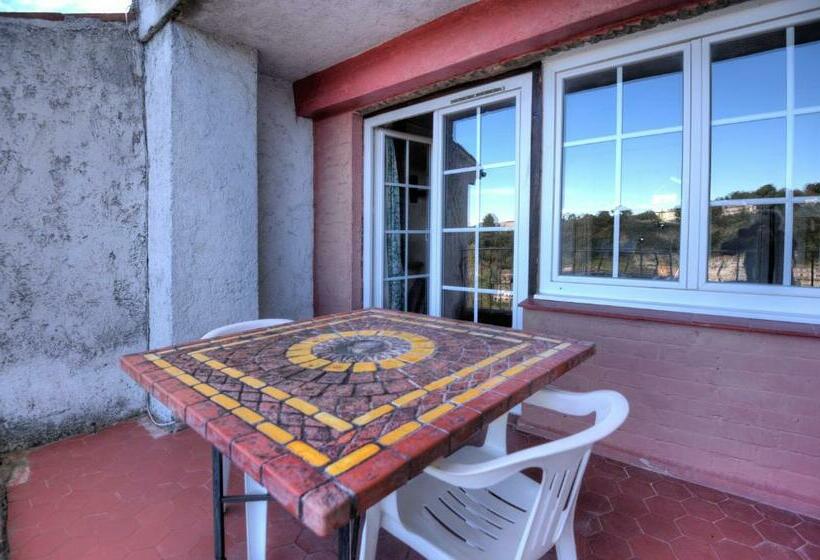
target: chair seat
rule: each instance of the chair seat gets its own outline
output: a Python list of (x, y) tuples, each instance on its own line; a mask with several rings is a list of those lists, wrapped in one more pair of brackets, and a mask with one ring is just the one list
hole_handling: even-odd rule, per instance
[[(531, 507), (538, 494), (539, 484), (525, 475), (518, 473), (495, 485), (479, 489), (467, 489), (454, 486), (422, 473), (396, 492), (396, 500), (399, 519), (391, 519), (388, 515), (383, 521), (384, 527), (428, 558), (508, 558), (514, 554), (523, 535)], [(497, 457), (486, 448), (464, 447), (449, 458), (463, 464), (481, 463)]]

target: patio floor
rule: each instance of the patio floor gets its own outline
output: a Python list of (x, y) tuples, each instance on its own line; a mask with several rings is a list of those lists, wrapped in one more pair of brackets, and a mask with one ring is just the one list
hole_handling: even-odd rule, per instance
[[(13, 560), (44, 559), (97, 559), (212, 558), (212, 542), (210, 503), (210, 451), (203, 439), (189, 429), (169, 435), (149, 426), (144, 418), (124, 422), (95, 434), (68, 439), (34, 450), (27, 455), (30, 471), (9, 489), (8, 532)], [(733, 496), (594, 456), (586, 475), (576, 517), (579, 557), (583, 560), (790, 560), (820, 560), (820, 522)], [(271, 503), (268, 533), (269, 557), (279, 560), (335, 558), (335, 540), (317, 538), (277, 505)], [(245, 558), (242, 506), (231, 506), (227, 515), (228, 558)], [(383, 532), (378, 557), (386, 560), (420, 558)], [(512, 447), (518, 448), (542, 441), (511, 430)], [(239, 475), (234, 472), (232, 492), (239, 491)]]

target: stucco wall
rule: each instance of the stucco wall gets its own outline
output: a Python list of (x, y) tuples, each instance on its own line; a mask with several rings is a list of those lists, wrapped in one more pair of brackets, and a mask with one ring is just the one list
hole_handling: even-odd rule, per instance
[(310, 318), (313, 314), (313, 136), (312, 121), (295, 116), (292, 83), (260, 74), (258, 82), (258, 107), (259, 235), (260, 317), (278, 317), (295, 319)]
[(256, 52), (246, 47), (214, 38), (180, 23), (169, 23), (156, 33), (146, 47), (146, 98), (148, 152), (150, 164), (149, 223), (150, 346), (161, 346), (198, 337), (214, 327), (237, 321), (255, 319), (258, 315), (257, 144), (257, 89)]
[[(623, 427), (596, 448), (596, 452), (793, 511), (820, 517), (820, 386), (816, 381), (820, 365), (820, 339), (616, 318), (527, 310), (524, 321), (526, 331), (555, 333), (596, 343), (596, 355), (558, 380), (556, 385), (569, 390), (582, 391), (609, 388), (622, 392), (630, 401), (631, 413)], [(525, 408), (521, 425), (557, 437), (576, 430), (581, 424), (569, 419), (546, 415), (534, 408)]]
[(146, 155), (143, 121), (141, 48), (133, 31), (124, 24), (86, 19), (55, 22), (1, 18), (0, 23), (0, 317), (0, 450), (35, 444), (133, 414), (143, 404), (144, 394), (117, 368), (118, 356), (146, 348), (147, 341), (146, 226)]

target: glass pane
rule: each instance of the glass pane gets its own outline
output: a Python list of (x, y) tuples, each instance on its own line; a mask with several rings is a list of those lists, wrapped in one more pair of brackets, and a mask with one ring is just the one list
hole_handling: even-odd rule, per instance
[(427, 273), (428, 249), (428, 234), (408, 234), (408, 257), (407, 261), (408, 275), (424, 274)]
[(475, 257), (475, 233), (443, 233), (442, 284), (461, 287), (474, 287)]
[(479, 288), (511, 291), (513, 279), (513, 232), (485, 232), (479, 234)]
[(710, 214), (710, 250), (708, 266), (708, 280), (714, 282), (736, 282), (770, 284), (782, 284), (784, 231), (784, 205), (768, 205), (766, 206), (748, 206), (712, 207)]
[(515, 160), (515, 149), (516, 145), (515, 130), (515, 100), (512, 99), (481, 107), (481, 163), (484, 165), (488, 164)]
[(622, 214), (620, 225), (619, 260), (619, 277), (668, 280), (677, 280), (679, 276), (680, 228), (680, 210), (676, 210), (665, 213), (646, 212), (634, 215), (628, 212)]
[(677, 280), (679, 272), (680, 232), (682, 169), (682, 133), (671, 133), (624, 140), (622, 148), (622, 204), (619, 247), (619, 276), (631, 278), (666, 279)]
[(409, 210), (408, 221), (408, 229), (415, 230), (426, 230), (429, 226), (429, 191), (425, 189), (408, 188), (408, 195)]
[(404, 234), (385, 234), (385, 253), (384, 257), (385, 265), (385, 275), (388, 277), (404, 276), (404, 267), (405, 247)]
[(515, 166), (505, 167), (485, 170), (481, 170), (480, 195), (480, 204), (481, 227), (515, 227), (515, 221), (517, 201), (516, 197), (515, 172)]
[(478, 222), (478, 190), (476, 186), (476, 173), (472, 171), (445, 176), (444, 203), (444, 228), (475, 227)]
[(385, 186), (385, 198), (384, 202), (385, 210), (385, 230), (401, 230), (405, 229), (405, 218), (406, 214), (405, 207), (405, 188), (394, 186)]
[(794, 160), (793, 183), (796, 195), (820, 195), (820, 114), (796, 115), (794, 121)]
[(622, 146), (622, 160), (621, 205), (623, 209), (635, 214), (650, 211), (657, 213), (669, 212), (680, 207), (682, 182), (682, 133), (669, 133), (628, 139), (624, 140)]
[(406, 161), (406, 141), (388, 136), (385, 139), (385, 183), (405, 183)]
[(429, 149), (429, 145), (422, 143), (411, 141), (409, 147), (409, 183), (414, 185), (429, 186), (430, 182), (429, 173), (430, 175)]
[(611, 213), (606, 211), (602, 211), (597, 214), (586, 214), (578, 216), (572, 214), (562, 216), (561, 227), (561, 269), (560, 274), (567, 275), (596, 276), (612, 276), (612, 251), (614, 219)]
[(561, 241), (561, 273), (571, 275), (595, 275), (612, 276), (613, 217), (611, 213), (615, 206), (615, 142), (604, 142), (564, 148)]
[(383, 304), (384, 308), (403, 311), (404, 309), (404, 302), (405, 280), (394, 280), (392, 281), (386, 281), (384, 284)]
[(662, 128), (682, 125), (683, 105), (683, 61), (681, 53), (672, 56), (641, 62), (623, 67), (623, 132), (629, 132)]
[(820, 21), (795, 27), (795, 48), (794, 52), (795, 74), (795, 105), (799, 108), (820, 105)]
[(474, 292), (462, 292), (443, 290), (442, 293), (441, 316), (449, 318), (468, 321), (474, 321)]
[(564, 141), (571, 141), (615, 134), (616, 120), (616, 85), (617, 77), (616, 68), (568, 79), (564, 83), (564, 122), (563, 127)]
[(473, 108), (469, 110), (445, 117), (445, 169), (455, 169), (475, 166), (477, 154), (477, 137), (476, 112)]
[(711, 200), (761, 198), (784, 195), (786, 160), (785, 150), (786, 142), (786, 124), (783, 118), (740, 123), (712, 127), (711, 162)]
[(478, 322), (488, 324), (510, 327), (512, 326), (512, 296), (507, 294), (502, 295), (490, 294), (479, 294)]
[(820, 203), (808, 203), (804, 204), (796, 204), (794, 208), (794, 234), (793, 257), (792, 284), (796, 286), (815, 287), (820, 287)]
[(786, 106), (786, 30), (771, 32), (713, 45), (711, 49), (712, 62), (711, 69), (711, 80), (712, 96), (711, 103), (712, 119), (718, 119), (784, 110)]
[(407, 307), (407, 311), (417, 313), (427, 314), (427, 278), (417, 278), (408, 280)]

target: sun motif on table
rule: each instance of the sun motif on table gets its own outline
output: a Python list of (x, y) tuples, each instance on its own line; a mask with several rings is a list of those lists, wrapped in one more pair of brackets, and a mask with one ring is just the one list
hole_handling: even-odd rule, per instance
[(435, 351), (435, 343), (426, 337), (404, 331), (384, 330), (358, 330), (323, 334), (308, 338), (292, 345), (286, 350), (286, 355), (290, 362), (306, 369), (315, 369), (341, 373), (349, 370), (355, 373), (365, 373), (374, 372), (378, 369), (392, 369), (415, 363), (428, 357)]

